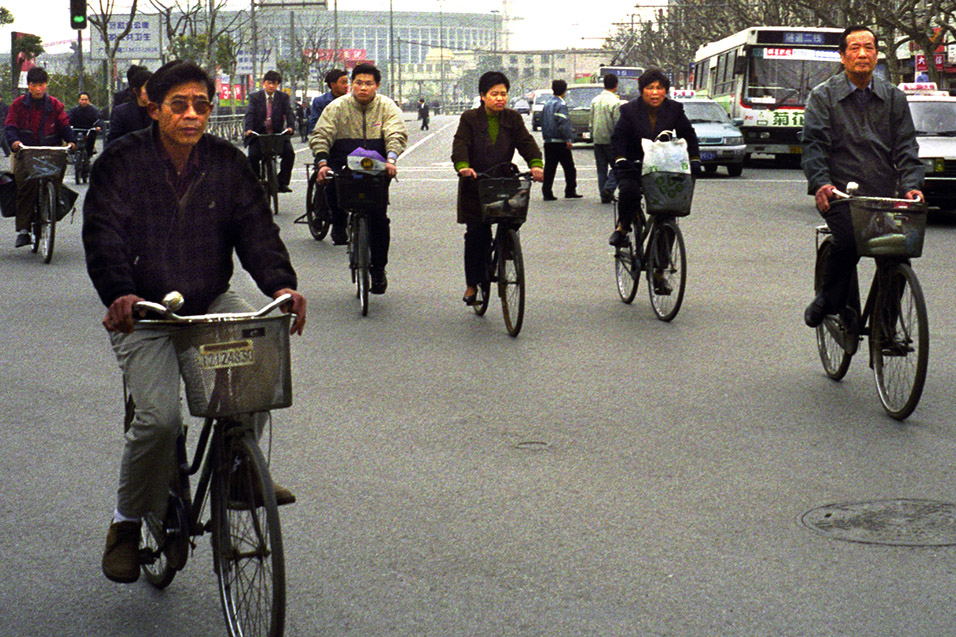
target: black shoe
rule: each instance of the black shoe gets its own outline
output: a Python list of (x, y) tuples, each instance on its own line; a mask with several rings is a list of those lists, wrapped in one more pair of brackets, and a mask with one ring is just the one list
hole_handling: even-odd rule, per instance
[(805, 309), (804, 318), (806, 325), (812, 328), (818, 327), (823, 321), (827, 313), (826, 302), (822, 296), (817, 296), (811, 304)]
[(374, 269), (370, 269), (371, 285), (370, 284), (369, 292), (373, 294), (384, 294), (387, 288), (388, 283), (386, 274), (384, 268), (376, 268)]
[(583, 195), (578, 193), (571, 193), (569, 194), (565, 194), (565, 198), (568, 199), (576, 199), (583, 198)]
[(543, 196), (543, 200), (546, 201), (554, 201), (558, 199), (555, 196), (546, 194), (544, 195)]
[(462, 299), (465, 305), (469, 306), (473, 306), (478, 303), (477, 298), (477, 293), (470, 295), (463, 295)]
[(601, 193), (601, 197), (600, 200), (602, 204), (606, 204), (613, 203), (614, 199), (613, 195), (605, 193)]
[(331, 232), (331, 240), (333, 245), (344, 245), (348, 243), (347, 232), (333, 228)]
[(277, 189), (279, 193), (287, 193), (292, 192), (292, 189), (287, 185), (279, 185)]
[(615, 230), (612, 234), (609, 239), (609, 245), (616, 247), (624, 247), (628, 244), (627, 233), (620, 230)]
[(661, 296), (668, 296), (673, 292), (672, 288), (664, 276), (663, 272), (655, 272), (653, 277), (654, 289), (656, 295)]
[(30, 233), (18, 233), (15, 240), (15, 248), (23, 247), (31, 244), (32, 241)]

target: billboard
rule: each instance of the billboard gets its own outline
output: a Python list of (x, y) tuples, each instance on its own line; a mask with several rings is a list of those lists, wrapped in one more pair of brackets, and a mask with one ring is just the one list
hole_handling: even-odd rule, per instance
[(19, 53), (15, 55), (13, 53), (17, 48), (16, 43), (20, 38), (27, 37), (39, 38), (36, 35), (15, 31), (11, 33), (11, 77), (14, 90), (27, 88), (27, 84), (26, 79), (27, 71), (35, 65), (34, 60), (25, 53)]
[[(130, 31), (121, 41), (115, 57), (119, 60), (132, 60), (161, 59), (163, 54), (161, 22), (161, 16), (157, 14), (141, 14), (133, 18)], [(107, 26), (107, 30), (111, 48), (130, 22), (128, 16), (112, 17)], [(91, 58), (98, 60), (107, 59), (102, 34), (94, 27), (91, 31)]]

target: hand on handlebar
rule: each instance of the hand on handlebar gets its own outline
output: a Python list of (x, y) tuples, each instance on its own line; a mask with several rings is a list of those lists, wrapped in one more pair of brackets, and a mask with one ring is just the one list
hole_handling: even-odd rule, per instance
[(102, 322), (107, 331), (113, 332), (116, 331), (126, 333), (130, 333), (134, 330), (133, 318), (134, 306), (137, 303), (145, 300), (143, 298), (133, 294), (129, 294), (116, 298), (109, 307), (105, 317)]
[(543, 182), (543, 168), (539, 167), (534, 167), (530, 169), (532, 176), (533, 181), (539, 182)]
[(397, 175), (397, 167), (395, 163), (387, 162), (386, 165), (386, 172), (390, 178), (395, 178)]
[(292, 299), (280, 308), (287, 313), (295, 313), (296, 317), (289, 334), (302, 334), (304, 328), (306, 317), (306, 300), (302, 295), (294, 290), (285, 288), (278, 291), (273, 294), (274, 299), (286, 294), (290, 295)]
[(326, 183), (329, 179), (329, 173), (332, 172), (330, 167), (327, 164), (320, 166), (317, 172), (317, 178), (320, 183)]
[(920, 190), (912, 190), (907, 192), (904, 196), (905, 200), (906, 199), (921, 201), (925, 201), (925, 198), (923, 194)]
[(829, 184), (825, 184), (816, 191), (815, 198), (816, 208), (822, 213), (826, 212), (830, 209), (829, 202), (837, 197), (835, 185)]
[(463, 178), (469, 178), (473, 179), (477, 177), (477, 174), (475, 170), (471, 168), (464, 168), (458, 172), (459, 176)]

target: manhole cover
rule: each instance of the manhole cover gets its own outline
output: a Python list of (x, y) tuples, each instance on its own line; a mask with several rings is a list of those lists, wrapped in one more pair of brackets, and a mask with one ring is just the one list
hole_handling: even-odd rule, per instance
[(515, 447), (516, 449), (528, 451), (541, 451), (546, 450), (548, 446), (546, 442), (540, 441), (523, 441), (516, 444)]
[(898, 499), (853, 503), (831, 504), (810, 510), (801, 516), (801, 522), (810, 529), (837, 540), (869, 544), (904, 546), (943, 546), (956, 545), (956, 505), (937, 501), (910, 499)]

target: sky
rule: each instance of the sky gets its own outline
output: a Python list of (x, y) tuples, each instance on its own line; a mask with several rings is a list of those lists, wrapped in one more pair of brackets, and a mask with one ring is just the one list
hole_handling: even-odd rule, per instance
[[(587, 0), (579, 4), (558, 0), (510, 0), (510, 13), (514, 20), (510, 23), (512, 49), (565, 48), (597, 48), (603, 44), (602, 37), (614, 29), (613, 23), (628, 21), (639, 0)], [(14, 13), (15, 23), (0, 28), (0, 51), (10, 51), (10, 32), (14, 30), (37, 34), (47, 43), (76, 39), (76, 32), (69, 28), (69, 0), (0, 0), (0, 6), (5, 6)], [(502, 11), (502, 0), (471, 0), (467, 3), (432, 0), (392, 0), (392, 10), (397, 11), (438, 11), (440, 6), (449, 13), (462, 8), (475, 13)], [(389, 0), (341, 0), (338, 7), (343, 10), (389, 10)], [(248, 6), (248, 1), (230, 0), (230, 4), (239, 8)], [(90, 11), (99, 6), (99, 0), (88, 0)], [(70, 50), (67, 43), (47, 50)], [(140, 8), (151, 8), (146, 0), (139, 0)]]

